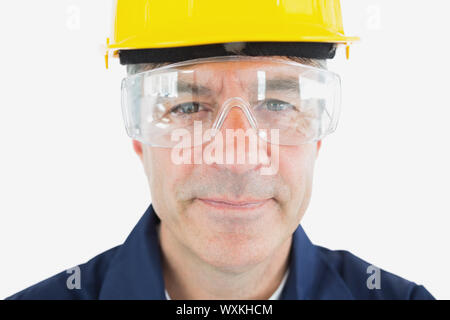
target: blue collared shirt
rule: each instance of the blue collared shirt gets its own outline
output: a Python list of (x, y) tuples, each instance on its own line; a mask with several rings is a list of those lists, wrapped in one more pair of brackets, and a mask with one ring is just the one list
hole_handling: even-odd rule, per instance
[[(100, 254), (87, 262), (79, 266), (80, 288), (69, 288), (67, 281), (71, 274), (64, 271), (11, 296), (6, 299), (165, 299), (165, 289), (161, 264), (161, 255), (157, 227), (160, 221), (151, 204), (124, 243)], [(368, 286), (368, 279), (371, 274), (367, 272), (370, 265), (347, 251), (334, 251), (312, 244), (300, 224), (293, 235), (293, 241), (289, 258), (289, 274), (280, 298), (286, 300), (315, 299), (434, 299), (432, 295), (423, 287), (379, 268), (379, 286), (375, 287)]]

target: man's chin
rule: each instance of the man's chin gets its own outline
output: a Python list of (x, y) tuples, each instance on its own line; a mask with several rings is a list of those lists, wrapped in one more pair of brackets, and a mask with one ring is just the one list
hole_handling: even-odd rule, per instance
[(185, 230), (191, 234), (184, 235), (190, 238), (189, 245), (201, 259), (209, 264), (221, 269), (238, 272), (248, 267), (259, 263), (264, 260), (277, 245), (277, 239), (283, 224), (278, 204), (274, 199), (270, 198), (258, 203), (254, 201), (244, 208), (228, 208), (229, 204), (215, 203), (210, 203), (201, 199), (194, 199), (185, 209), (183, 215)]
[(233, 237), (232, 235), (219, 235), (214, 239), (209, 239), (204, 243), (199, 245), (197, 253), (202, 260), (210, 265), (223, 271), (239, 273), (244, 271), (258, 264), (267, 259), (271, 252), (271, 243), (265, 239), (254, 239), (246, 238), (241, 235), (237, 237)]

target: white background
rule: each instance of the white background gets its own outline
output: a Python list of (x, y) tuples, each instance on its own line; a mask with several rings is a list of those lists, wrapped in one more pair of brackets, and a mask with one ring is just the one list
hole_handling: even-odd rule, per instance
[[(116, 62), (110, 70), (105, 69), (101, 47), (111, 29), (112, 6), (110, 1), (66, 0), (1, 0), (0, 5), (0, 70), (1, 74), (0, 145), (0, 298), (5, 297), (59, 272), (84, 262), (107, 249), (122, 243), (150, 203), (150, 196), (144, 172), (123, 127), (120, 109), (120, 81), (126, 70)], [(302, 223), (314, 243), (333, 249), (346, 249), (381, 268), (423, 285), (438, 299), (450, 299), (449, 217), (450, 139), (450, 70), (448, 41), (450, 2), (442, 0), (417, 1), (405, 0), (346, 0), (342, 2), (346, 34), (362, 36), (362, 41), (351, 48), (349, 61), (341, 48), (335, 60), (329, 62), (329, 68), (341, 74), (343, 82), (343, 111), (337, 131), (324, 140), (317, 164), (312, 202)]]

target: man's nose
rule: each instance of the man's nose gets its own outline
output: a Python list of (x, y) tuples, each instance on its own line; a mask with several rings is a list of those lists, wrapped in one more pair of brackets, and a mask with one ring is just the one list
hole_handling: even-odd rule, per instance
[(225, 110), (224, 119), (221, 130), (225, 129), (236, 130), (241, 129), (245, 131), (253, 128), (252, 123), (253, 121), (248, 114), (248, 112), (242, 104), (238, 103), (231, 102), (227, 108), (229, 110)]
[(213, 163), (212, 165), (218, 168), (230, 170), (234, 173), (241, 174), (253, 170), (259, 170), (263, 164), (260, 158), (263, 158), (261, 152), (267, 154), (267, 150), (260, 150), (262, 145), (257, 134), (256, 126), (254, 128), (253, 120), (246, 109), (241, 104), (230, 105), (222, 116), (225, 117), (219, 128), (223, 143), (223, 163)]

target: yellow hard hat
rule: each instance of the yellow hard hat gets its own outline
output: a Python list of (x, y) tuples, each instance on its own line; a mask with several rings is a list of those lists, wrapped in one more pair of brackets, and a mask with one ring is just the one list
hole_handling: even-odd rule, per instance
[(315, 43), (317, 49), (317, 44), (321, 43), (332, 44), (348, 44), (359, 39), (358, 37), (349, 37), (344, 34), (340, 3), (340, 0), (229, 0), (225, 1), (213, 0), (116, 0), (115, 7), (114, 28), (112, 38), (107, 40), (107, 50), (106, 61), (110, 52), (117, 56), (119, 51), (124, 50), (175, 48), (224, 43), (243, 42)]

